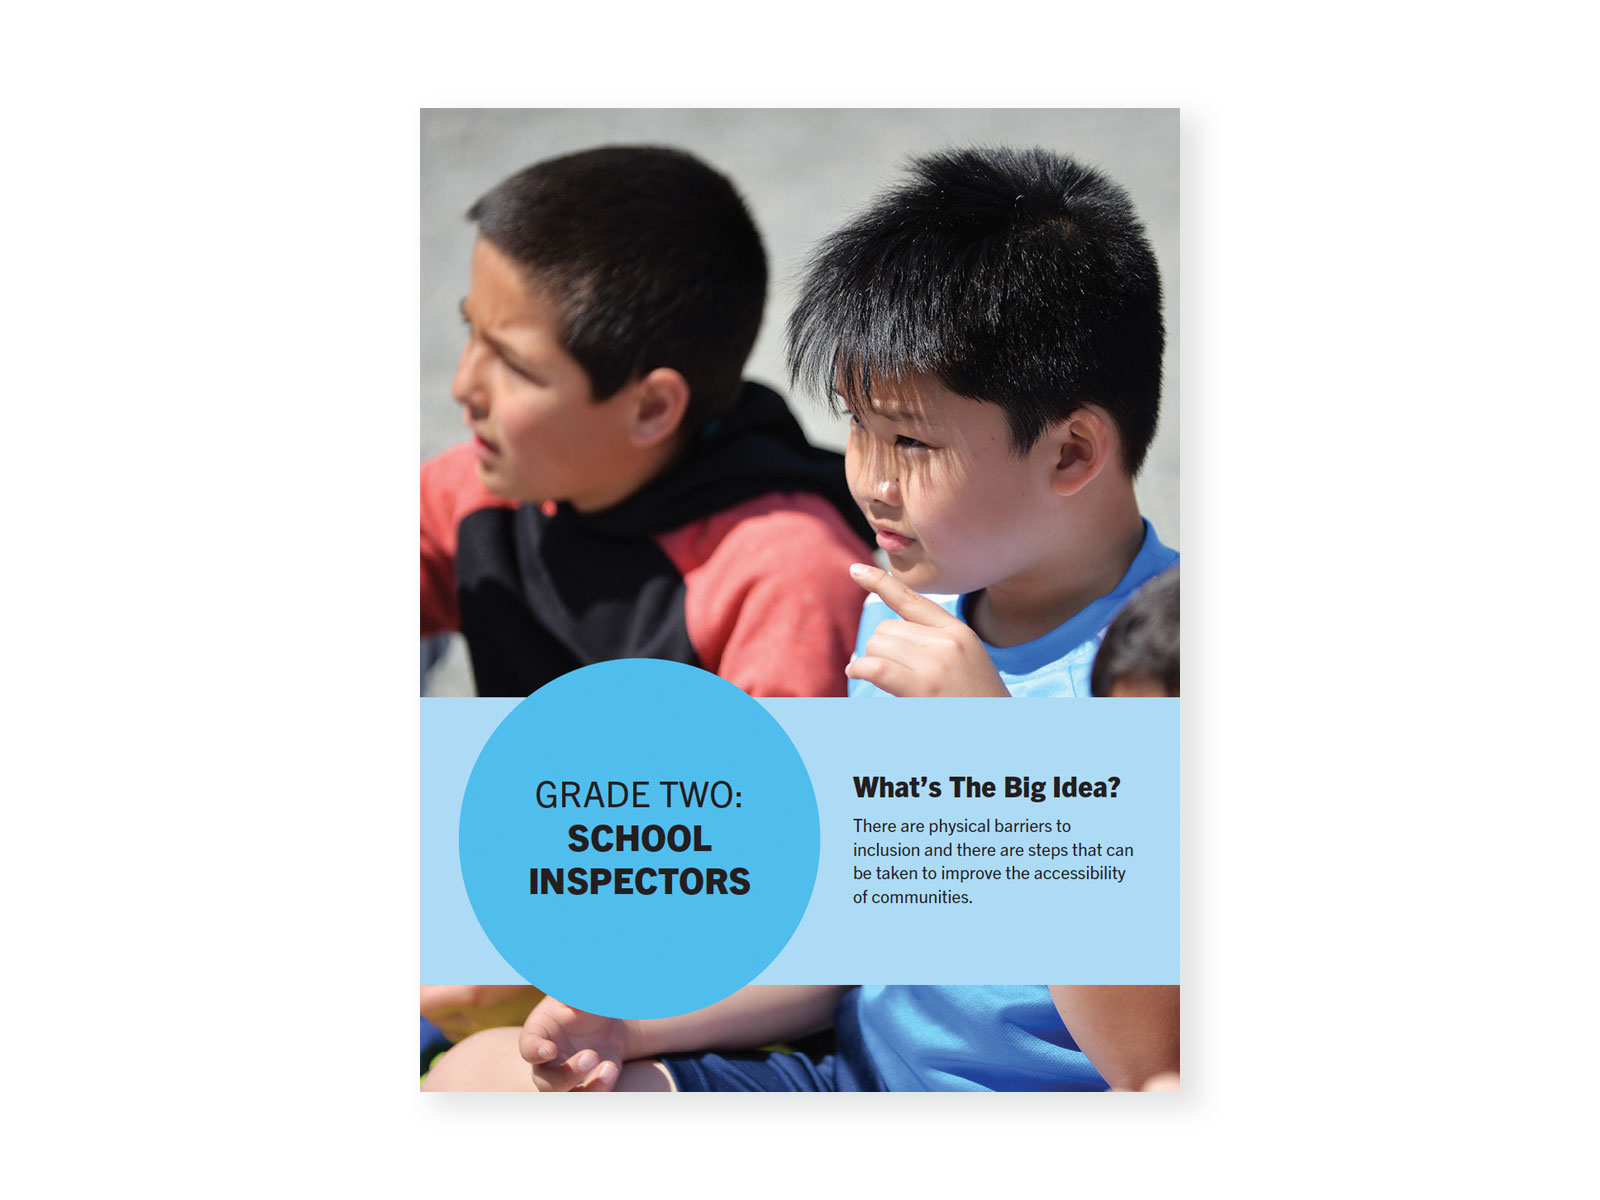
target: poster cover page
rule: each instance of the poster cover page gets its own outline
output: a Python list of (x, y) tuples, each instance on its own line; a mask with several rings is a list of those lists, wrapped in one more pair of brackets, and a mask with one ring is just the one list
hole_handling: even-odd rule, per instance
[(421, 112), (421, 1085), (428, 1091), (1174, 1091), (1179, 1085), (1178, 111), (1174, 110), (438, 110)]

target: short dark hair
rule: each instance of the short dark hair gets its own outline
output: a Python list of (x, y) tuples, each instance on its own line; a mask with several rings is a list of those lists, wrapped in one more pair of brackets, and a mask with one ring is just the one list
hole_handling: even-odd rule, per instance
[(1180, 670), (1180, 611), (1179, 568), (1175, 565), (1140, 587), (1109, 624), (1091, 671), (1091, 693), (1096, 696), (1108, 696), (1117, 681), (1140, 677), (1158, 679), (1168, 696), (1179, 696)]
[(740, 391), (742, 371), (759, 329), (766, 295), (767, 265), (761, 238), (740, 196), (727, 178), (685, 151), (656, 146), (608, 146), (545, 160), (510, 176), (478, 200), (467, 213), (484, 238), (519, 265), (529, 285), (548, 298), (561, 313), (563, 346), (587, 371), (596, 399), (604, 399), (656, 367), (671, 367), (686, 377), (691, 395), (685, 424), (691, 428), (732, 407)]
[(1159, 272), (1148, 238), (1126, 192), (1105, 175), (1045, 149), (976, 148), (935, 153), (911, 161), (909, 180), (890, 190), (822, 243), (811, 258), (801, 298), (788, 323), (790, 381), (839, 398), (853, 410), (870, 400), (873, 382), (915, 371), (930, 373), (957, 394), (999, 405), (1006, 414), (1014, 448), (1020, 455), (1036, 443), (1046, 427), (1092, 401), (1108, 412), (1120, 433), (1125, 467), (1134, 475), (1142, 464), (1158, 423), (1164, 333)]

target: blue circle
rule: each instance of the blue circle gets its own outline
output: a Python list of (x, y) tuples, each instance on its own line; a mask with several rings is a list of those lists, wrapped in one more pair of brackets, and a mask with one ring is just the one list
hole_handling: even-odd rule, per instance
[(494, 731), (474, 764), (463, 799), (460, 826), (460, 863), (467, 893), (483, 931), (508, 963), (528, 981), (572, 1006), (616, 1018), (664, 1017), (704, 1008), (749, 983), (767, 967), (792, 936), (810, 900), (819, 862), (820, 830), (814, 791), (803, 761), (784, 730), (758, 702), (718, 676), (678, 663), (637, 658), (594, 664), (556, 679), (516, 706)]

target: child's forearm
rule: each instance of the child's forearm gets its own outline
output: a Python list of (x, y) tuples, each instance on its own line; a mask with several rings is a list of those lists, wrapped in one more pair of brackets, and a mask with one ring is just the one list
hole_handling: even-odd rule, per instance
[(715, 1004), (681, 1016), (631, 1022), (628, 1058), (655, 1058), (663, 1054), (705, 1050), (741, 1050), (808, 1035), (831, 1026), (834, 1008), (846, 988), (842, 986), (750, 986)]
[(1179, 990), (1177, 986), (1056, 986), (1049, 987), (1053, 1001), (1074, 1041), (1114, 1091), (1136, 1091), (1159, 1075), (1176, 1074), (1179, 1069)]

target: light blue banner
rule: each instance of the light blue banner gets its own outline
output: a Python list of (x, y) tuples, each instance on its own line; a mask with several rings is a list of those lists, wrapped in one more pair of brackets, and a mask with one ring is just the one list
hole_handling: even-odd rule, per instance
[[(1177, 700), (884, 700), (785, 699), (761, 701), (793, 741), (814, 784), (821, 826), (821, 858), (812, 899), (793, 938), (755, 982), (957, 984), (1007, 983), (1168, 984), (1178, 983), (1178, 707)], [(462, 883), (457, 849), (461, 799), (478, 752), (516, 702), (510, 699), (422, 700), (422, 976), (427, 983), (520, 982), (479, 927)]]

